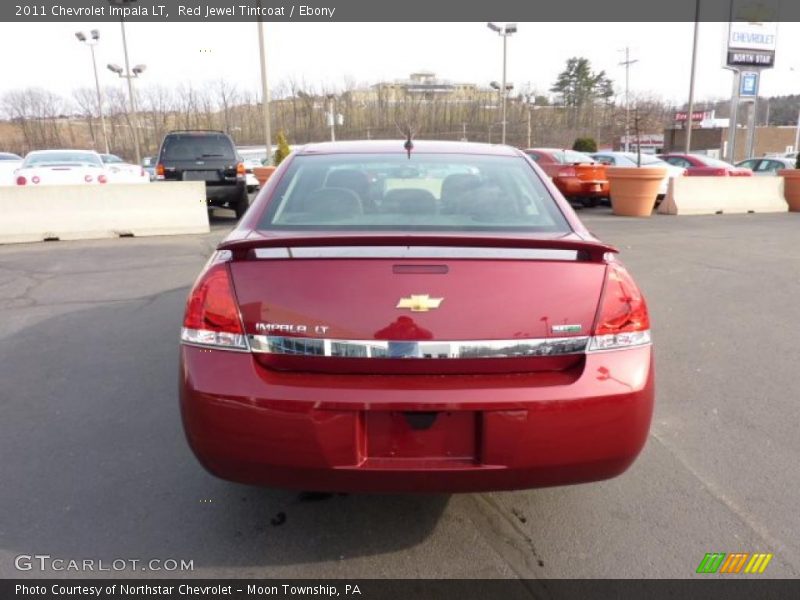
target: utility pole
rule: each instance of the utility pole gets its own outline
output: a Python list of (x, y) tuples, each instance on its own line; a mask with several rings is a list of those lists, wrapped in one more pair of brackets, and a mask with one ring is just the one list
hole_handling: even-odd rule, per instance
[(698, 40), (699, 34), (699, 18), (700, 0), (696, 0), (695, 9), (695, 19), (690, 80), (687, 123), (685, 137), (685, 153), (688, 154), (691, 150), (691, 142), (693, 121), (692, 117), (694, 109), (694, 93), (696, 69)]
[(336, 117), (334, 113), (334, 94), (328, 94), (328, 98), (329, 104), (328, 103), (329, 110), (328, 115), (330, 127), (330, 131), (331, 141), (335, 141), (335, 121)]
[(629, 80), (630, 66), (638, 61), (638, 59), (630, 60), (630, 49), (626, 46), (624, 50), (625, 54), (625, 61), (618, 64), (624, 65), (626, 70), (625, 81), (625, 152), (629, 152), (630, 142), (630, 111), (629, 88)]
[(527, 124), (527, 148), (532, 148), (532, 124), (531, 120), (532, 108), (528, 105)]

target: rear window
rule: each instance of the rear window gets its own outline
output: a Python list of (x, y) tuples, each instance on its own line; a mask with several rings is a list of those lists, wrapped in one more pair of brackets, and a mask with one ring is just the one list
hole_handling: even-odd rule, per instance
[(165, 137), (160, 154), (161, 160), (197, 160), (217, 158), (235, 160), (236, 156), (233, 144), (227, 137), (221, 134), (188, 134), (184, 135), (169, 135)]
[(560, 150), (553, 153), (554, 158), (559, 162), (563, 164), (587, 163), (590, 164), (596, 162), (591, 156), (583, 153), (571, 150)]
[(98, 155), (90, 152), (70, 151), (53, 151), (55, 152), (31, 153), (27, 155), (23, 163), (23, 167), (42, 166), (82, 166), (103, 167), (102, 163)]
[(418, 153), (409, 158), (404, 154), (338, 154), (295, 157), (281, 180), (259, 226), (263, 229), (380, 231), (385, 230), (421, 231), (499, 231), (570, 232), (570, 228), (555, 202), (528, 162), (522, 157)]
[(726, 168), (731, 168), (733, 165), (724, 161), (710, 157), (706, 156), (697, 156), (700, 162), (707, 166), (711, 167)]

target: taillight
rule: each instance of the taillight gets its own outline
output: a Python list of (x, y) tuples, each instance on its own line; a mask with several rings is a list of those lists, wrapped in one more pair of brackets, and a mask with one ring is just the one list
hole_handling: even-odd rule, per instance
[(164, 179), (165, 173), (164, 165), (160, 163), (159, 162), (156, 166), (155, 171), (157, 179)]
[(241, 162), (237, 164), (236, 168), (236, 172), (238, 177), (244, 177), (246, 173), (245, 164)]
[(226, 349), (247, 350), (247, 345), (236, 301), (234, 295), (227, 264), (219, 261), (219, 255), (212, 261), (212, 265), (196, 282), (187, 300), (181, 337), (182, 342)]
[(557, 175), (559, 177), (577, 177), (577, 170), (573, 167), (563, 167), (558, 170)]
[(16, 179), (16, 184), (22, 186), (26, 185), (27, 181), (25, 177), (20, 175)]
[(41, 181), (39, 176), (38, 175), (34, 175), (31, 180), (33, 184), (39, 184), (40, 182)]
[(98, 176), (98, 181), (100, 184), (104, 184), (107, 183), (107, 177), (104, 175), (102, 174)]
[(86, 183), (90, 183), (93, 181), (93, 177), (89, 174), (86, 174), (84, 178), (84, 180)]
[(140, 177), (144, 178), (146, 174), (146, 172), (144, 168), (142, 167), (140, 167)]
[(625, 268), (620, 263), (612, 263), (608, 265), (602, 298), (593, 335), (588, 347), (589, 351), (621, 348), (646, 344), (651, 341), (649, 316), (645, 300), (636, 284)]

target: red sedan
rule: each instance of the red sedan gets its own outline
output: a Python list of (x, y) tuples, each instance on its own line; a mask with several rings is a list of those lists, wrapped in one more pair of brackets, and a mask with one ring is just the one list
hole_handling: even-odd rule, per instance
[(658, 156), (659, 158), (673, 165), (686, 169), (686, 176), (752, 176), (753, 174), (750, 169), (738, 167), (724, 161), (703, 155), (671, 153)]
[(568, 199), (579, 201), (586, 207), (596, 206), (602, 198), (608, 198), (610, 194), (610, 188), (606, 173), (606, 166), (595, 160), (589, 155), (572, 150), (545, 148), (534, 148), (523, 151), (537, 163), (554, 182), (559, 191)]
[(187, 439), (197, 458), (213, 474), (239, 482), (317, 491), (448, 492), (529, 488), (601, 480), (619, 475), (633, 463), (647, 439), (654, 401), (654, 378), (649, 316), (644, 298), (612, 247), (591, 236), (549, 179), (523, 152), (503, 146), (445, 142), (415, 142), (410, 150), (402, 142), (324, 142), (299, 149), (281, 164), (235, 229), (212, 256), (189, 293), (181, 334), (179, 399)]

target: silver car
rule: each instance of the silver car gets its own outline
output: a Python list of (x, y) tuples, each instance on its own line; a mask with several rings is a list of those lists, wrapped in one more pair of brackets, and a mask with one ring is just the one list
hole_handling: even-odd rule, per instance
[(753, 174), (757, 176), (773, 176), (777, 175), (777, 171), (783, 169), (794, 169), (796, 165), (795, 159), (783, 157), (758, 157), (744, 160), (736, 163), (737, 167), (747, 168), (753, 171)]

